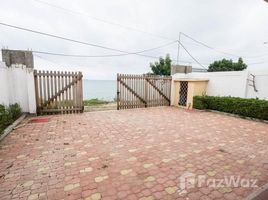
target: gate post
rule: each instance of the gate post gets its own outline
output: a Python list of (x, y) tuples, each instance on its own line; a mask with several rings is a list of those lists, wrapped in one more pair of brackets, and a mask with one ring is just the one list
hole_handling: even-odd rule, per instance
[(119, 89), (119, 78), (120, 74), (117, 74), (117, 110), (119, 110), (119, 92), (120, 94)]
[(80, 85), (81, 89), (80, 87), (81, 91), (80, 95), (81, 101), (81, 113), (85, 112), (84, 111), (83, 95), (83, 76), (82, 72), (79, 72), (79, 77), (81, 77), (80, 82), (81, 80), (81, 87)]
[(35, 98), (36, 102), (35, 100), (36, 104), (36, 114), (39, 114), (40, 107), (39, 106), (39, 94), (38, 85), (37, 74), (37, 70), (34, 70), (33, 74), (34, 78), (35, 95)]

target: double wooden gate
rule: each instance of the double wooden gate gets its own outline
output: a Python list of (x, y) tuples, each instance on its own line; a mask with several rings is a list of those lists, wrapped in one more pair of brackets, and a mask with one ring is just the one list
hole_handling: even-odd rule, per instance
[(169, 76), (163, 76), (141, 75), (133, 75), (117, 74), (117, 110), (123, 109), (136, 108), (148, 107), (161, 106), (170, 106), (171, 82), (172, 78)]
[(64, 114), (69, 113), (77, 113), (83, 111), (83, 102), (82, 79), (82, 72), (71, 72), (49, 71), (39, 71), (35, 70), (34, 73), (35, 88), (37, 111), (38, 114), (49, 114), (60, 113)]

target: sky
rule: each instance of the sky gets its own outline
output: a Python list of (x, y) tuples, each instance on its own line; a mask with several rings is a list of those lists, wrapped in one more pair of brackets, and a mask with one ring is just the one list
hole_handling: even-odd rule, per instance
[[(0, 22), (68, 38), (88, 43), (132, 53), (162, 46), (164, 47), (142, 53), (148, 57), (133, 54), (121, 56), (109, 57), (66, 57), (34, 53), (35, 68), (42, 70), (82, 71), (84, 78), (95, 80), (114, 80), (117, 73), (128, 74), (142, 74), (150, 71), (150, 63), (157, 61), (160, 56), (164, 57), (169, 53), (175, 65), (177, 61), (179, 32), (182, 32), (198, 41), (202, 42), (212, 48), (208, 48), (192, 40), (181, 34), (180, 40), (182, 44), (192, 56), (191, 58), (181, 46), (179, 50), (179, 63), (197, 68), (207, 67), (212, 62), (223, 58), (237, 60), (240, 55), (248, 65), (249, 69), (263, 70), (268, 68), (268, 4), (263, 0), (204, 0), (200, 1), (192, 0), (133, 0), (129, 1), (123, 0), (44, 0), (0, 0)], [(5, 48), (12, 49), (40, 51), (62, 54), (88, 55), (92, 56), (99, 55), (117, 55), (122, 53), (106, 49), (71, 42), (24, 31), (0, 25), (0, 46)], [(192, 58), (193, 56), (200, 64), (196, 63)]]

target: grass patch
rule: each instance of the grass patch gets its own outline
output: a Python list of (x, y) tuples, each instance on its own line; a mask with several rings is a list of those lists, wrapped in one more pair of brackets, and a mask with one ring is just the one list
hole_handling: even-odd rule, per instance
[(111, 102), (109, 101), (102, 100), (95, 98), (94, 99), (86, 100), (83, 101), (85, 107), (86, 106), (93, 106), (107, 104)]

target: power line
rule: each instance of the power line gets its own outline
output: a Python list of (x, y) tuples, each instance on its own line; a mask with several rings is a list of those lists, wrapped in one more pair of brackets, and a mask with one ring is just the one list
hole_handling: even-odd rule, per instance
[[(139, 29), (117, 23), (99, 18), (88, 15), (87, 13), (75, 11), (53, 4), (40, 0), (33, 0), (36, 2), (47, 5), (48, 6), (63, 10), (63, 11), (74, 14), (82, 15), (94, 20), (111, 25), (117, 26), (125, 29), (139, 32), (143, 33), (159, 38), (167, 40), (175, 40), (168, 37), (157, 34), (152, 33)], [(122, 56), (120, 55), (104, 55), (100, 56), (81, 56), (84, 57), (107, 57)], [(180, 38), (179, 40), (178, 50), (177, 61), (177, 65), (179, 61), (179, 54), (180, 42)], [(188, 63), (188, 62), (181, 61), (181, 62)], [(124, 54), (127, 55), (129, 55), (129, 53)], [(182, 32), (180, 32), (180, 37)], [(142, 52), (137, 52), (140, 53)], [(62, 56), (64, 55), (59, 55)], [(65, 56), (67, 56), (66, 54)], [(71, 54), (70, 56), (72, 56)]]
[[(0, 26), (1, 25), (17, 29), (21, 30), (38, 34), (42, 35), (59, 39), (72, 42), (81, 44), (95, 47), (113, 51), (120, 52), (126, 54), (132, 54), (145, 57), (154, 58), (158, 58), (158, 57), (146, 55), (140, 54), (140, 52), (130, 52), (113, 48), (108, 47), (91, 43), (80, 41), (77, 40), (51, 34), (33, 30), (31, 29), (20, 27), (13, 25), (0, 22)], [(197, 60), (196, 60), (184, 46), (180, 41), (179, 43), (191, 58), (197, 62), (201, 67), (206, 68)], [(160, 48), (158, 47), (154, 48), (151, 49), (153, 49)], [(172, 43), (176, 42), (178, 41), (175, 41)], [(47, 54), (50, 52), (46, 52)], [(184, 62), (188, 63), (187, 61)], [(140, 51), (143, 52), (145, 51)], [(147, 49), (146, 51), (148, 51)], [(36, 53), (38, 53), (37, 51)], [(51, 52), (50, 54), (52, 54)], [(112, 56), (114, 56), (113, 54)], [(117, 54), (116, 56), (118, 56)]]
[(205, 43), (193, 38), (193, 37), (190, 36), (182, 32), (180, 33), (182, 34), (186, 37), (199, 44), (206, 47), (207, 48), (208, 48), (222, 54), (228, 55), (234, 57), (238, 57), (236, 58), (243, 57), (248, 59), (252, 59), (265, 56), (268, 54), (263, 54), (259, 55), (251, 56), (238, 55), (231, 53), (226, 52), (215, 48), (209, 45), (205, 44)]
[(57, 56), (67, 57), (71, 57), (86, 58), (91, 58), (106, 57), (116, 57), (130, 55), (133, 53), (119, 54), (115, 54), (99, 55), (88, 55), (72, 54), (57, 53), (53, 52), (39, 51), (34, 51), (36, 50), (32, 51), (33, 53), (42, 54)]
[[(113, 54), (107, 55), (109, 54), (105, 55), (87, 55), (71, 54), (56, 53), (52, 52), (40, 51), (33, 50), (32, 52), (36, 54), (42, 54), (56, 56), (71, 57), (90, 58), (107, 57), (116, 57), (130, 55), (132, 54), (115, 54), (111, 55)], [(189, 64), (193, 62), (189, 61), (180, 60), (180, 62), (184, 63), (188, 63)], [(153, 56), (148, 57), (151, 58), (159, 59), (161, 56), (159, 57)], [(171, 61), (174, 62), (177, 60), (171, 58)], [(208, 65), (208, 63), (205, 64), (206, 65)], [(204, 62), (203, 64), (204, 66)]]
[(191, 54), (181, 42), (179, 42), (180, 45), (187, 53), (193, 60), (203, 68), (206, 69), (206, 67), (205, 67), (195, 58), (191, 55)]
[[(128, 30), (138, 32), (149, 35), (154, 37), (159, 38), (166, 40), (173, 41), (177, 39), (175, 39), (170, 37), (157, 34), (140, 29), (129, 26), (124, 25), (110, 21), (100, 18), (89, 15), (86, 13), (73, 10), (62, 7), (61, 6), (46, 2), (47, 1), (37, 0), (32, 0), (34, 1), (38, 3), (39, 3), (52, 7), (59, 9), (72, 14), (76, 14), (80, 15), (85, 16), (93, 20), (108, 24), (114, 26), (115, 26)], [(190, 43), (188, 44), (192, 44), (196, 45), (196, 43)]]
[(179, 34), (178, 46), (177, 53), (177, 66), (179, 63), (180, 49), (181, 37), (181, 31)]
[[(176, 39), (170, 37), (158, 34), (157, 34), (140, 29), (129, 26), (124, 25), (114, 22), (100, 18), (90, 15), (89, 15), (86, 13), (77, 11), (62, 7), (61, 6), (46, 2), (47, 1), (39, 0), (32, 0), (34, 1), (38, 3), (39, 3), (52, 7), (59, 9), (72, 14), (76, 14), (85, 16), (93, 20), (94, 20), (111, 25), (120, 27), (121, 28), (125, 29), (142, 33), (153, 36), (154, 37), (163, 39), (172, 41)], [(192, 43), (190, 44), (194, 44), (196, 43)], [(182, 33), (181, 31), (180, 33)]]
[[(114, 22), (100, 18), (89, 15), (87, 13), (76, 11), (59, 6), (45, 1), (39, 0), (33, 0), (33, 1), (52, 7), (63, 10), (63, 11), (74, 14), (82, 15), (87, 17), (93, 20), (100, 21), (100, 22), (115, 26), (117, 26), (125, 29), (143, 33), (155, 37), (163, 39), (172, 41), (176, 39), (158, 34), (153, 33), (139, 29), (129, 26), (124, 25)], [(223, 54), (235, 57), (241, 57), (241, 56), (230, 53), (223, 51), (219, 50), (204, 43), (182, 32), (179, 32), (188, 38), (199, 44), (217, 52)], [(256, 58), (254, 57), (248, 57), (251, 58)], [(258, 57), (260, 56), (255, 56)]]
[(72, 39), (63, 37), (62, 36), (58, 36), (53, 34), (46, 33), (25, 28), (12, 25), (0, 22), (0, 26), (1, 25), (14, 28), (17, 29), (19, 29), (25, 31), (34, 33), (47, 36), (63, 40), (72, 42), (81, 44), (95, 47), (104, 49), (108, 50), (115, 51), (123, 53), (130, 53), (125, 51), (112, 48), (103, 46), (101, 45), (94, 44), (92, 43), (84, 42)]
[(63, 10), (66, 12), (68, 12), (74, 14), (82, 15), (87, 17), (93, 20), (98, 21), (111, 25), (120, 27), (125, 29), (134, 31), (139, 32), (150, 35), (154, 37), (172, 41), (175, 40), (169, 37), (157, 34), (156, 34), (139, 29), (132, 27), (124, 25), (110, 21), (96, 17), (87, 14), (87, 13), (76, 11), (69, 9), (53, 4), (40, 0), (33, 0), (36, 2), (47, 5), (48, 6)]
[[(45, 1), (39, 0), (33, 0), (36, 2), (47, 5), (48, 6), (63, 10), (66, 12), (72, 13), (73, 14), (77, 14), (89, 17), (90, 19), (102, 22), (108, 24), (120, 27), (126, 29), (143, 33), (159, 38), (172, 41), (173, 39), (169, 37), (157, 34), (156, 34), (139, 29), (128, 26), (123, 25), (121, 24), (106, 20), (96, 17), (87, 14), (87, 13), (76, 11), (69, 9), (53, 4), (49, 3)], [(199, 44), (217, 52), (223, 54), (235, 57), (241, 57), (241, 56), (226, 52), (219, 50), (204, 43), (182, 32), (179, 33), (182, 34), (186, 37), (192, 40), (198, 44)], [(178, 48), (178, 55), (179, 57), (179, 46)], [(178, 62), (178, 58), (177, 59), (177, 64)]]
[(30, 29), (17, 26), (0, 22), (0, 25), (17, 29), (33, 33), (42, 35), (59, 39), (67, 41), (81, 44), (94, 47), (100, 48), (112, 51), (114, 51), (126, 54), (132, 54), (140, 56), (152, 58), (156, 58), (157, 57), (142, 54), (134, 52), (130, 52), (113, 48), (100, 45), (86, 42), (80, 41), (73, 39), (68, 38), (61, 36), (56, 35), (42, 32)]
[(195, 39), (188, 35), (182, 32), (183, 35), (188, 38), (196, 42), (197, 43), (206, 47), (219, 53), (220, 53), (231, 56), (236, 57), (241, 57), (241, 56), (233, 54), (219, 50), (215, 49), (215, 48), (208, 45), (200, 41)]
[[(33, 50), (26, 50), (32, 52), (38, 57), (44, 60), (51, 62), (51, 61), (45, 58), (40, 56), (39, 54), (50, 55), (55, 56), (72, 57), (85, 58), (89, 57), (90, 58), (107, 57), (117, 57), (121, 56), (130, 55), (134, 53), (124, 54), (119, 54), (95, 55), (89, 55), (73, 54), (69, 54), (59, 53), (43, 51)], [(149, 50), (157, 49), (157, 47), (155, 48), (149, 49), (141, 51), (138, 52), (140, 52), (151, 51)], [(185, 61), (181, 60), (180, 62), (187, 63), (191, 64), (191, 61)], [(153, 58), (158, 59), (162, 56), (158, 57), (154, 56), (150, 56), (150, 58)], [(25, 50), (19, 49), (15, 49), (19, 51), (23, 51)], [(172, 62), (175, 62), (175, 59), (171, 59)], [(207, 63), (203, 65), (208, 65), (208, 63)]]
[[(97, 58), (112, 57), (116, 57), (130, 55), (132, 54), (113, 54), (107, 55), (109, 54), (105, 55), (87, 55), (71, 54), (57, 53), (53, 52), (39, 51), (33, 50), (32, 52), (36, 54), (34, 55), (41, 54), (56, 56), (69, 57), (86, 58)], [(150, 56), (150, 58), (160, 59), (159, 58), (159, 57), (154, 56)], [(179, 62), (187, 63), (191, 63), (191, 61), (181, 61)], [(172, 62), (176, 61), (174, 60), (176, 59), (171, 59)]]
[[(55, 53), (51, 52), (39, 51), (33, 51), (33, 52), (42, 54), (53, 55), (59, 56), (72, 57), (113, 57), (124, 56), (129, 55), (142, 53), (155, 50), (168, 46), (172, 44), (177, 43), (177, 41), (173, 41), (175, 42), (171, 42), (157, 47), (143, 50), (135, 52), (126, 53), (124, 54), (115, 54), (99, 55), (85, 55), (71, 54)], [(157, 57), (152, 56), (152, 57), (157, 58)]]
[[(80, 41), (73, 39), (68, 38), (61, 36), (56, 35), (42, 32), (30, 29), (17, 26), (0, 22), (0, 25), (17, 29), (33, 33), (42, 35), (59, 39), (67, 41), (81, 44), (89, 46), (91, 46), (104, 49), (119, 52), (123, 54), (113, 55), (106, 55), (106, 57), (117, 56), (129, 55), (131, 54), (140, 56), (144, 57), (153, 58), (155, 59), (156, 58), (158, 59), (159, 57), (152, 56), (148, 55), (140, 54), (140, 53), (157, 49), (171, 44), (176, 42), (178, 41), (174, 41), (170, 43), (159, 46), (154, 48), (148, 49), (142, 51), (136, 52), (130, 52), (113, 48), (108, 47), (96, 44)], [(55, 54), (61, 55), (58, 53), (43, 52), (43, 53), (50, 54)], [(96, 57), (105, 57), (105, 55), (101, 56), (93, 56)], [(187, 61), (182, 61), (180, 62), (189, 63), (188, 61)], [(80, 56), (80, 57), (84, 56), (85, 57), (84, 55)], [(90, 57), (94, 57), (92, 56), (87, 56)], [(41, 53), (41, 51), (38, 52)], [(36, 53), (38, 53), (37, 51)]]
[[(56, 54), (58, 53), (54, 54), (54, 53), (51, 54), (48, 52), (32, 51), (36, 57), (37, 57), (46, 61), (50, 62), (54, 64), (59, 64), (55, 62), (43, 57), (37, 54), (40, 54), (38, 53), (43, 54), (54, 55), (59, 56), (57, 55), (62, 56), (70, 56), (67, 54)], [(191, 64), (190, 63), (192, 62), (188, 61), (181, 61), (187, 63)], [(192, 68), (197, 70), (201, 68)], [(202, 66), (197, 60), (196, 62)], [(171, 59), (171, 61), (174, 61), (174, 59)], [(203, 68), (206, 70), (207, 70), (204, 66)], [(156, 58), (158, 58), (157, 56)]]
[(41, 56), (36, 54), (34, 54), (35, 56), (41, 59), (49, 62), (54, 64), (59, 65), (59, 63), (52, 61)]

